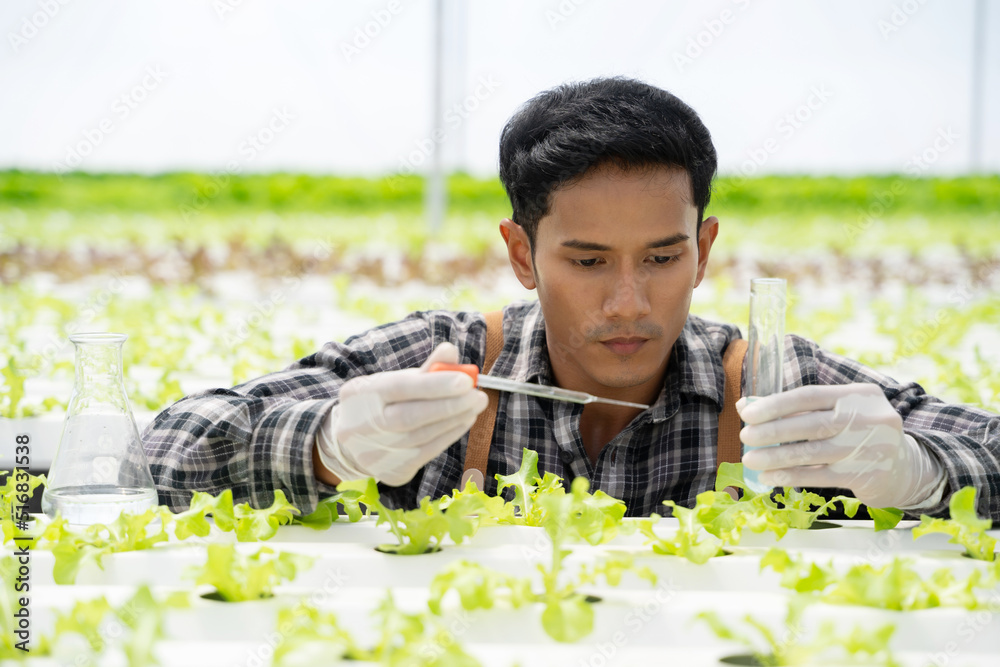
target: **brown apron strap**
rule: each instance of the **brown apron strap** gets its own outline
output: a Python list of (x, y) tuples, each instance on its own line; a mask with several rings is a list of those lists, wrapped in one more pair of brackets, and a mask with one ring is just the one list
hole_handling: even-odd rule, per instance
[[(470, 431), (465, 458), (464, 472), (461, 483), (461, 490), (465, 487), (470, 478), (480, 490), (484, 489), (485, 475), (498, 407), (499, 397), (498, 391), (490, 389), (483, 389), (489, 400), (488, 406), (478, 417)], [(481, 372), (486, 375), (491, 370), (503, 347), (503, 310), (498, 310), (485, 313), (486, 327), (486, 351), (484, 363)]]
[(725, 382), (723, 408), (718, 421), (718, 435), (717, 466), (723, 462), (738, 463), (741, 459), (742, 447), (739, 435), (741, 428), (741, 421), (734, 405), (741, 397), (743, 364), (748, 345), (745, 339), (736, 339), (731, 342), (725, 351), (723, 362), (725, 373)]

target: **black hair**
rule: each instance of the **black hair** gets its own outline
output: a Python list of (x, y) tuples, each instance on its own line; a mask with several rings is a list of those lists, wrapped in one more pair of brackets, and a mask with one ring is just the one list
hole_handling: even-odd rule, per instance
[(717, 168), (717, 156), (708, 130), (694, 110), (671, 93), (637, 80), (623, 77), (609, 77), (562, 85), (539, 94), (521, 106), (508, 122), (501, 133), (499, 155), (500, 177), (512, 205), (512, 219), (526, 230), (533, 251), (539, 220), (548, 213), (553, 191), (596, 167), (608, 164), (626, 170), (665, 166), (683, 168), (689, 176), (698, 213), (698, 231), (710, 199), (711, 183)]

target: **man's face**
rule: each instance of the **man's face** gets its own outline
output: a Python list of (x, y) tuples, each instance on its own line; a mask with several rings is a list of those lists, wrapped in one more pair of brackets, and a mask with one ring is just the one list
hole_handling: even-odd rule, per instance
[(550, 211), (539, 223), (532, 259), (524, 229), (507, 219), (501, 224), (515, 271), (525, 288), (536, 289), (546, 324), (547, 343), (556, 381), (561, 386), (611, 397), (628, 396), (651, 403), (658, 393), (669, 356), (687, 318), (693, 289), (700, 283), (719, 222), (714, 218), (706, 219), (697, 238), (697, 208), (693, 205), (689, 177), (684, 170), (661, 167), (625, 172), (610, 166), (597, 168), (553, 193)]

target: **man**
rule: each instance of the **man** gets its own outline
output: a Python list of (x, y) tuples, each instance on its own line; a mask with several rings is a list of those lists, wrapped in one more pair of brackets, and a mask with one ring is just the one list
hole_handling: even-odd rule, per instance
[[(709, 133), (693, 110), (668, 92), (630, 79), (611, 78), (558, 87), (529, 101), (509, 120), (500, 141), (500, 174), (514, 211), (499, 227), (518, 281), (538, 293), (538, 301), (515, 303), (503, 309), (504, 346), (490, 374), (651, 406), (647, 410), (600, 404), (581, 405), (501, 392), (485, 482), (487, 492), (496, 492), (495, 473), (508, 474), (519, 468), (523, 446), (538, 451), (540, 471), (552, 471), (567, 480), (586, 475), (593, 487), (625, 501), (630, 516), (662, 511), (665, 498), (691, 507), (698, 493), (714, 486), (717, 427), (723, 396), (722, 356), (739, 329), (688, 315), (692, 293), (701, 281), (721, 223), (714, 217), (704, 218), (717, 161)], [(176, 509), (187, 508), (192, 491), (233, 489), (234, 499), (266, 507), (278, 488), (306, 513), (341, 480), (375, 476), (389, 505), (414, 507), (422, 496), (438, 497), (459, 486), (469, 429), (488, 401), (464, 373), (427, 371), (436, 361), (483, 364), (486, 344), (484, 317), (479, 313), (426, 311), (326, 346), (285, 370), (238, 386), (187, 397), (160, 414), (143, 436), (160, 497)], [(971, 483), (979, 489), (979, 512), (1000, 519), (1000, 417), (971, 407), (943, 404), (912, 383), (902, 384), (796, 336), (786, 336), (785, 393), (737, 405), (744, 423), (745, 466), (761, 470), (764, 483), (846, 489), (870, 505), (942, 515), (951, 493)]]

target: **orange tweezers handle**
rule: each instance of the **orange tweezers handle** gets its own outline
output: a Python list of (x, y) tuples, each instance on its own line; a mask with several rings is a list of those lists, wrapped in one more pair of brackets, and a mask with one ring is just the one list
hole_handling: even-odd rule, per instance
[(457, 371), (467, 374), (473, 381), (475, 387), (478, 383), (479, 367), (474, 364), (456, 364), (439, 362), (435, 362), (428, 369), (429, 372), (444, 371)]

